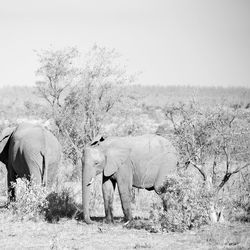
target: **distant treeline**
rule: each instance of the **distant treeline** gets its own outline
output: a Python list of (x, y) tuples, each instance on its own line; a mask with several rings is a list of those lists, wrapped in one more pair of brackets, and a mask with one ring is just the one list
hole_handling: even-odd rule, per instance
[(167, 104), (182, 102), (194, 101), (199, 103), (203, 105), (215, 105), (219, 104), (232, 105), (239, 105), (243, 107), (247, 106), (250, 102), (250, 88), (240, 87), (230, 87), (226, 88), (222, 87), (205, 87), (183, 86), (153, 86), (133, 85), (128, 87), (133, 91), (138, 93), (143, 99), (145, 105), (160, 106), (164, 106)]
[[(126, 87), (130, 95), (139, 100), (146, 106), (158, 106), (162, 107), (173, 103), (193, 101), (200, 103), (202, 105), (214, 105), (218, 104), (233, 105), (244, 107), (250, 107), (250, 88), (238, 87), (230, 87), (226, 88), (222, 87), (204, 87), (182, 86), (161, 86), (153, 85), (149, 86), (141, 85), (134, 85), (134, 84)], [(40, 105), (44, 104), (44, 100), (36, 95), (36, 91), (35, 87), (19, 86), (5, 87), (0, 87), (0, 110), (1, 114), (10, 115), (14, 113), (21, 116), (25, 115), (27, 103), (39, 104)]]

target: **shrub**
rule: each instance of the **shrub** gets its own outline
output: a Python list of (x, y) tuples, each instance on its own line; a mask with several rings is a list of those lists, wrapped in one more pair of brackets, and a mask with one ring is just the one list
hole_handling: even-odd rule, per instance
[(196, 183), (190, 178), (185, 177), (181, 177), (175, 178), (172, 177), (167, 179), (162, 189), (161, 188), (162, 193), (161, 195), (162, 203), (153, 203), (150, 213), (150, 218), (156, 223), (154, 224), (160, 223), (162, 231), (179, 231), (181, 232), (190, 229), (200, 227), (200, 226), (209, 222), (209, 212), (211, 197), (211, 195), (202, 184)]
[(11, 212), (15, 215), (15, 218), (23, 220), (31, 220), (44, 219), (50, 222), (58, 222), (62, 218), (72, 218), (78, 211), (70, 191), (69, 189), (63, 189), (57, 192), (53, 191), (49, 194), (44, 186), (36, 184), (33, 180), (29, 181), (24, 178), (22, 179), (17, 179), (17, 182), (12, 184), (16, 191), (16, 201), (11, 203), (9, 207)]
[(231, 201), (229, 208), (228, 207), (229, 212), (228, 216), (230, 221), (237, 221), (246, 222), (250, 222), (250, 186), (246, 186), (245, 188), (239, 188), (235, 190), (235, 194), (231, 197), (230, 201)]
[(69, 189), (64, 189), (56, 193), (55, 190), (46, 197), (47, 205), (44, 209), (45, 220), (52, 223), (57, 222), (62, 218), (66, 217), (67, 218), (73, 218), (76, 214), (78, 211), (70, 191)]
[(47, 192), (46, 188), (42, 186), (37, 184), (32, 180), (30, 181), (24, 178), (20, 179), (17, 179), (17, 182), (12, 184), (16, 191), (16, 201), (11, 203), (10, 205), (10, 209), (15, 216), (19, 219), (23, 220), (23, 219), (27, 220), (32, 219), (36, 219), (40, 217), (43, 213), (44, 209), (46, 208), (48, 204), (46, 200)]
[[(181, 104), (166, 108), (165, 113), (166, 117), (172, 124), (174, 132), (171, 137), (180, 157), (179, 156), (180, 167), (192, 169), (199, 172), (200, 180), (204, 182), (206, 187), (210, 189), (213, 196), (213, 204), (211, 204), (211, 221), (215, 223), (223, 220), (224, 217), (223, 212), (229, 200), (232, 199), (233, 188), (225, 195), (224, 191), (230, 187), (231, 180), (244, 171), (249, 171), (250, 161), (249, 147), (250, 143), (249, 123), (250, 119), (250, 112), (238, 107), (237, 105), (231, 108), (223, 105), (212, 107), (203, 107), (194, 102), (187, 104)], [(242, 186), (248, 186), (245, 176), (239, 183)]]

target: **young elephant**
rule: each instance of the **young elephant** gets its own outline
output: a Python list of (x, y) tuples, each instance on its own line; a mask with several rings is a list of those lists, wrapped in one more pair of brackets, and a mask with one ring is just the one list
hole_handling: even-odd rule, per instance
[(47, 185), (51, 186), (54, 183), (61, 156), (61, 147), (58, 141), (52, 133), (40, 126), (28, 123), (21, 123), (15, 128), (8, 128), (3, 131), (0, 141), (0, 161), (6, 165), (7, 171), (7, 177), (9, 200), (15, 200), (15, 193), (10, 182), (15, 182), (18, 177), (25, 177), (29, 179), (32, 177), (36, 183)]
[(102, 187), (104, 200), (105, 212), (107, 222), (113, 221), (113, 211), (112, 207), (114, 192), (117, 183), (122, 205), (125, 221), (132, 221), (131, 206), (131, 192), (132, 186), (139, 188), (144, 188), (148, 190), (155, 190), (158, 194), (163, 183), (166, 177), (176, 174), (177, 158), (177, 154), (170, 141), (160, 136), (154, 135), (144, 135), (133, 137), (115, 137), (97, 140), (85, 148), (82, 159), (82, 188), (83, 214), (85, 223), (92, 223), (89, 214), (89, 201), (90, 185), (93, 181), (95, 176), (100, 173), (103, 173), (103, 182)]

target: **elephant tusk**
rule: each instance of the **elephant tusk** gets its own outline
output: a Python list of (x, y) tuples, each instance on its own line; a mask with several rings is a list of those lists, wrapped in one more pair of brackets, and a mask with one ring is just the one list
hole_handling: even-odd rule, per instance
[(91, 178), (90, 182), (87, 184), (87, 186), (91, 185), (93, 183), (94, 179), (95, 178)]

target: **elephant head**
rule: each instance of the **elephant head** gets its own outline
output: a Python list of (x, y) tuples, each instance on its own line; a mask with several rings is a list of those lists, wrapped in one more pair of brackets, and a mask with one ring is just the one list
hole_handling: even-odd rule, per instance
[(9, 128), (6, 128), (2, 131), (0, 139), (0, 161), (6, 165), (7, 167), (8, 161), (8, 156), (9, 146), (10, 140), (9, 140), (14, 130), (14, 128), (7, 127)]
[(116, 173), (120, 165), (128, 159), (129, 150), (124, 148), (118, 147), (109, 147), (108, 143), (105, 142), (103, 136), (98, 140), (96, 140), (91, 144), (85, 148), (82, 158), (82, 193), (83, 211), (84, 219), (86, 223), (91, 223), (89, 215), (89, 204), (90, 186), (94, 180), (95, 176), (101, 173), (103, 173), (104, 176), (109, 177)]

